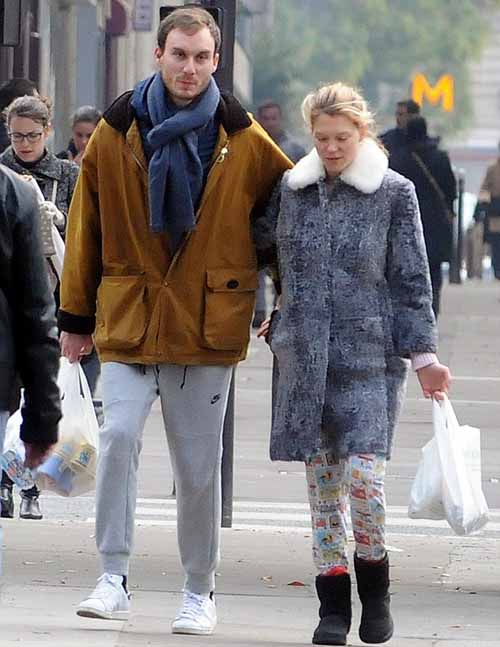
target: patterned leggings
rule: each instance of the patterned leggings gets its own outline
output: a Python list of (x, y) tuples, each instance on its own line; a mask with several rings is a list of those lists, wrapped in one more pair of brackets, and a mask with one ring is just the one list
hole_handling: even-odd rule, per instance
[(313, 560), (320, 574), (336, 566), (348, 567), (347, 541), (347, 508), (348, 496), (350, 501), (352, 527), (355, 541), (356, 554), (362, 559), (376, 561), (383, 559), (385, 555), (385, 505), (384, 482), (386, 463), (385, 457), (372, 454), (353, 455), (345, 459), (338, 459), (330, 452), (322, 451), (309, 458), (306, 462), (306, 473), (312, 521), (313, 541)]

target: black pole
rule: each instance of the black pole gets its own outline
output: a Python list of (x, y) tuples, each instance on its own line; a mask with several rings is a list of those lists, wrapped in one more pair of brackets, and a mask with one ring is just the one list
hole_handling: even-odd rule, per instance
[(459, 174), (458, 187), (458, 198), (457, 213), (453, 221), (452, 251), (451, 255), (449, 271), (449, 280), (450, 284), (461, 284), (461, 275), (462, 253), (461, 249), (462, 245), (462, 230), (461, 232), (463, 216), (463, 179)]
[(222, 514), (221, 523), (222, 527), (228, 528), (232, 527), (233, 508), (233, 476), (234, 454), (234, 416), (235, 394), (235, 370), (233, 370), (223, 428), (223, 447), (221, 471), (222, 495)]
[[(233, 92), (234, 51), (236, 22), (236, 0), (201, 0), (197, 2), (185, 0), (184, 4), (198, 4), (208, 9), (213, 9), (221, 31), (222, 43), (218, 68), (214, 76), (221, 90)], [(222, 527), (232, 527), (233, 499), (234, 432), (235, 373), (235, 368), (232, 375), (225, 417), (223, 425), (223, 447), (221, 471), (222, 501), (222, 516), (221, 523)], [(178, 7), (170, 5), (160, 6), (160, 20)], [(172, 497), (176, 494), (175, 481), (172, 488)]]
[[(234, 51), (236, 18), (236, 0), (203, 0), (199, 3), (206, 8), (219, 8), (219, 24), (222, 36), (222, 46), (218, 68), (214, 76), (221, 90), (233, 92)], [(221, 472), (222, 490), (222, 518), (221, 523), (222, 527), (232, 527), (233, 506), (234, 436), (235, 379), (235, 370), (233, 370), (225, 418), (223, 428), (223, 448)]]
[(461, 283), (461, 271), (463, 259), (463, 214), (465, 183), (465, 176), (464, 169), (459, 169), (458, 190), (458, 211), (457, 216), (458, 224), (457, 247), (457, 256), (460, 279)]

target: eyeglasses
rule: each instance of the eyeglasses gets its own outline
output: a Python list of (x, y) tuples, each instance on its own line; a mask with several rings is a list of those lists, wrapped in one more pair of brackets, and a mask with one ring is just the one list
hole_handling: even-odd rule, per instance
[(8, 134), (10, 139), (14, 142), (19, 143), (26, 139), (32, 143), (38, 142), (41, 138), (44, 133), (43, 131), (33, 131), (25, 134), (18, 132), (9, 132)]

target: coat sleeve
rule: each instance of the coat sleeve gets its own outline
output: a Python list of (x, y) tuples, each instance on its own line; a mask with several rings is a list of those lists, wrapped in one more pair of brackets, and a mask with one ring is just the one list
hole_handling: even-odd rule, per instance
[[(98, 193), (98, 166), (97, 168), (99, 135), (97, 131), (88, 144), (77, 181), (70, 208), (66, 236), (66, 250), (61, 285), (61, 304), (58, 316), (59, 326), (62, 331), (79, 334), (93, 334), (95, 327), (97, 289), (101, 281), (102, 267), (101, 235)], [(102, 121), (97, 128), (103, 128)]]
[(257, 189), (256, 201), (252, 214), (252, 230), (256, 250), (259, 269), (267, 268), (274, 281), (279, 292), (279, 282), (277, 276), (276, 230), (279, 208), (281, 179), (284, 173), (293, 166), (292, 162), (270, 138), (258, 123), (253, 123), (256, 130), (256, 138), (258, 142), (257, 155), (259, 162), (255, 181)]
[(254, 219), (252, 224), (253, 232), (253, 237), (256, 249), (259, 269), (266, 269), (273, 280), (278, 294), (281, 293), (279, 276), (276, 235), (277, 224), (280, 209), (281, 189), (281, 180), (276, 183), (267, 204)]
[(448, 154), (443, 152), (440, 175), (441, 179), (440, 185), (445, 195), (448, 206), (452, 209), (453, 203), (457, 196), (457, 185), (455, 176), (453, 172)]
[(435, 353), (437, 338), (435, 320), (432, 309), (432, 292), (424, 239), (417, 198), (413, 184), (406, 181), (397, 185), (392, 201), (391, 223), (388, 236), (388, 249), (386, 273), (392, 303), (393, 319), (393, 337), (396, 354), (409, 358), (412, 353)]
[(33, 192), (22, 186), (13, 202), (13, 219), (16, 223), (12, 236), (13, 297), (12, 302), (13, 327), (16, 353), (16, 367), (24, 387), (24, 403), (22, 407), (22, 423), (20, 436), (23, 441), (46, 446), (56, 442), (60, 411), (59, 390), (56, 382), (58, 372), (60, 351), (57, 335), (54, 300), (49, 287), (39, 228), (38, 206)]

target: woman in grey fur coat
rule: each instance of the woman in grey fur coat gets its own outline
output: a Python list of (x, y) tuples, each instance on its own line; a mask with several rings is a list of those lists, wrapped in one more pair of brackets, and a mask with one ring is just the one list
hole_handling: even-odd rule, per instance
[(320, 602), (320, 622), (313, 636), (313, 644), (345, 645), (351, 622), (351, 590), (347, 549), (346, 510), (349, 502), (355, 542), (354, 562), (358, 591), (363, 608), (359, 634), (362, 642), (383, 643), (393, 635), (393, 625), (389, 605), (389, 566), (385, 543), (385, 507), (384, 484), (386, 462), (390, 457), (393, 434), (404, 395), (410, 359), (417, 372), (425, 397), (442, 398), (450, 381), (449, 369), (438, 362), (436, 355), (436, 332), (428, 267), (417, 201), (412, 183), (388, 168), (387, 157), (371, 130), (373, 123), (365, 101), (353, 88), (337, 82), (308, 95), (302, 104), (303, 114), (314, 140), (314, 149), (283, 177), (265, 216), (256, 223), (256, 243), (262, 250), (276, 245), (282, 291), (280, 308), (259, 332), (267, 337), (278, 364), (274, 392), (271, 456), (274, 460), (305, 460), (313, 529), (313, 557), (318, 570), (316, 586)]

